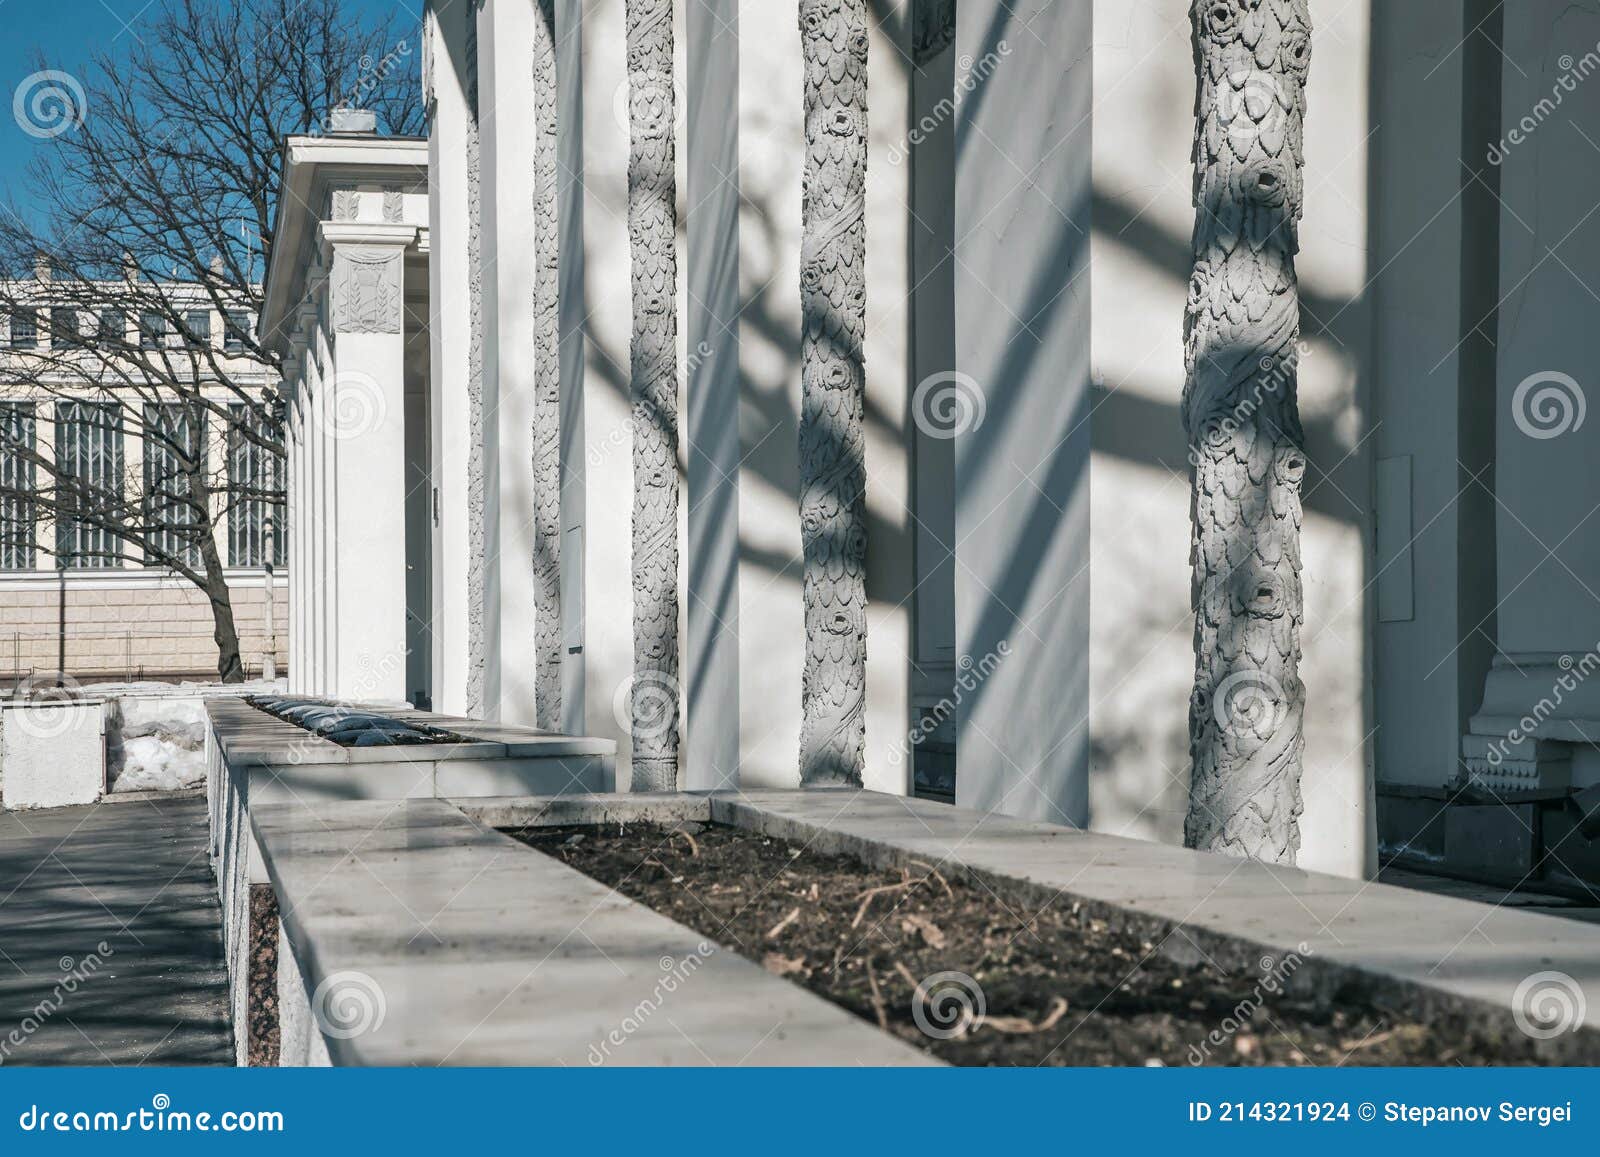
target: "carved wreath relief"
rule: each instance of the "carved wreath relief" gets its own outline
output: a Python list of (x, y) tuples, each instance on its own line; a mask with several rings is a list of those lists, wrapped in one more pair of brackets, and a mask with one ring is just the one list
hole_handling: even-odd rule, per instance
[(633, 467), (632, 576), (634, 599), (634, 681), (632, 689), (633, 787), (637, 790), (674, 790), (677, 785), (678, 741), (678, 532), (676, 304), (673, 45), (672, 0), (628, 0), (626, 6), (630, 140), (628, 219), (632, 260), (631, 392), (633, 403)]
[(535, 719), (540, 729), (562, 729), (560, 554), (561, 539), (560, 474), (560, 407), (557, 167), (557, 78), (556, 74), (554, 0), (539, 0), (533, 43), (535, 141), (534, 148), (535, 282), (534, 286), (535, 392), (533, 420), (535, 632)]
[(799, 11), (805, 71), (804, 96), (806, 142), (801, 263), (802, 341), (802, 389), (799, 437), (804, 614), (807, 645), (804, 672), (800, 770), (802, 783), (861, 783), (863, 770), (866, 619), (865, 557), (866, 551), (863, 433), (865, 306), (864, 194), (867, 157), (867, 92), (868, 26), (865, 0), (801, 0)]
[(1291, 864), (1298, 850), (1305, 692), (1299, 678), (1302, 593), (1300, 570), (1301, 486), (1307, 464), (1296, 403), (1299, 312), (1294, 262), (1302, 203), (1302, 130), (1310, 44), (1307, 0), (1196, 0), (1191, 12), (1199, 93), (1194, 150), (1194, 263), (1186, 312), (1183, 416), (1193, 464), (1192, 535), (1195, 680), (1190, 706), (1192, 777), (1185, 838), (1190, 847)]
[(403, 300), (401, 283), (402, 255), (398, 248), (365, 249), (341, 247), (335, 251), (331, 284), (331, 305), (334, 330), (343, 333), (402, 333)]

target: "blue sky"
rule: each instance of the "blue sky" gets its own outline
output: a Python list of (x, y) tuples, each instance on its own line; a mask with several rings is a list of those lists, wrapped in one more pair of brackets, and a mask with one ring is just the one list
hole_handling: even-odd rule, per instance
[[(24, 170), (40, 142), (21, 131), (10, 107), (20, 84), (34, 72), (35, 52), (42, 51), (53, 66), (71, 71), (96, 52), (126, 48), (138, 34), (141, 23), (158, 10), (162, 0), (0, 0), (0, 100), (0, 196), (13, 195), (22, 200)], [(390, 11), (399, 11), (405, 19), (420, 19), (422, 0), (344, 0), (354, 15), (363, 16)]]

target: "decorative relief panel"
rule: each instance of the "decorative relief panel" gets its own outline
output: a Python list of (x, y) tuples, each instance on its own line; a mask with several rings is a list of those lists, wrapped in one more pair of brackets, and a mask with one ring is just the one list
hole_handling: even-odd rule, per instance
[(352, 221), (357, 218), (359, 211), (359, 193), (352, 189), (339, 189), (333, 191), (330, 198), (330, 219), (334, 221)]
[(333, 330), (343, 333), (402, 333), (402, 251), (398, 248), (341, 248), (335, 251), (330, 290)]

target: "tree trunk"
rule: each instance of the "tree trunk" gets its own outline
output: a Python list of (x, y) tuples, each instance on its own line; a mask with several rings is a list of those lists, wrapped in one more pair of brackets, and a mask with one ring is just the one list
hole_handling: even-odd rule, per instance
[(632, 262), (631, 392), (633, 403), (633, 467), (632, 578), (634, 594), (634, 680), (632, 688), (632, 761), (634, 790), (674, 790), (677, 785), (678, 741), (678, 516), (676, 316), (676, 235), (672, 0), (628, 0), (626, 8), (630, 138), (628, 214)]
[(804, 615), (806, 635), (800, 773), (802, 784), (861, 784), (863, 770), (866, 619), (866, 520), (863, 436), (865, 301), (864, 193), (867, 157), (867, 6), (864, 0), (801, 0), (800, 19), (805, 71), (804, 105), (807, 156), (803, 191), (801, 269), (802, 321), (802, 389), (799, 440)]
[(1192, 600), (1195, 613), (1195, 683), (1190, 705), (1192, 775), (1185, 841), (1192, 847), (1274, 862), (1293, 863), (1298, 849), (1305, 692), (1298, 673), (1303, 612), (1300, 573), (1301, 487), (1306, 465), (1297, 401), (1299, 310), (1294, 262), (1302, 200), (1302, 125), (1311, 40), (1307, 0), (1196, 0), (1192, 12), (1198, 92), (1196, 129), (1194, 263), (1186, 315), (1183, 414), (1193, 468)]
[(542, 730), (559, 731), (562, 727), (562, 642), (560, 568), (561, 528), (559, 319), (558, 310), (557, 109), (554, 0), (538, 0), (534, 37), (535, 131), (534, 157), (535, 179), (535, 399), (533, 419), (535, 626), (535, 722)]
[(226, 581), (222, 560), (213, 540), (208, 538), (201, 543), (203, 587), (213, 616), (214, 638), (218, 648), (218, 670), (221, 681), (225, 683), (242, 682), (245, 678), (230, 592)]

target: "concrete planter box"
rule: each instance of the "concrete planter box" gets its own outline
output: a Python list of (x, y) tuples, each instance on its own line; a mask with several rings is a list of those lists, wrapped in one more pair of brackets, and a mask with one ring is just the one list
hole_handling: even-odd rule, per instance
[(70, 697), (59, 699), (12, 700), (0, 705), (0, 804), (9, 809), (49, 808), (94, 803), (104, 795), (106, 786), (105, 731), (105, 703), (94, 697)]
[(380, 810), (392, 810), (401, 801), (535, 791), (546, 793), (609, 791), (614, 785), (615, 742), (597, 738), (557, 735), (514, 725), (492, 724), (400, 708), (383, 710), (398, 717), (417, 720), (464, 736), (467, 742), (418, 746), (357, 749), (342, 747), (237, 699), (207, 701), (206, 763), (212, 851), (219, 886), (239, 1061), (247, 1057), (250, 888), (269, 881), (251, 821), (254, 812), (279, 806), (388, 801)]
[[(388, 803), (286, 802), (255, 807), (250, 821), (281, 913), (278, 987), (284, 1063), (383, 1064), (932, 1064), (933, 1058), (565, 865), (492, 829), (511, 827), (688, 820), (729, 824), (891, 868), (919, 860), (1024, 904), (1071, 903), (1158, 941), (1244, 971), (1265, 952), (1297, 954), (1296, 987), (1332, 999), (1351, 985), (1409, 1017), (1464, 1016), (1506, 1033), (1519, 1029), (1530, 979), (1557, 972), (1581, 991), (1600, 996), (1600, 928), (1576, 922), (874, 793), (827, 790), (733, 793), (406, 800)], [(1581, 1008), (1569, 1028), (1537, 1045), (1552, 1063), (1593, 1063), (1600, 1053), (1596, 1011)]]

